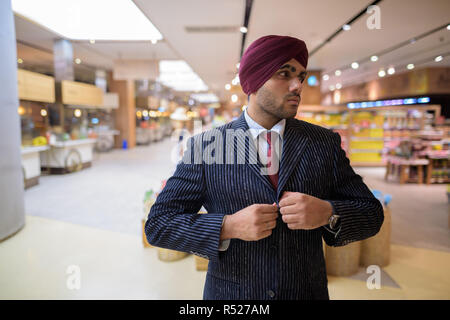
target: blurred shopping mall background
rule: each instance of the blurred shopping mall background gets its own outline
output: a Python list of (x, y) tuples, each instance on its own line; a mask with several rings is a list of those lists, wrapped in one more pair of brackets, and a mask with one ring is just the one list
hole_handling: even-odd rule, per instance
[[(0, 133), (1, 139), (0, 174), (0, 299), (201, 299), (207, 262), (193, 256), (148, 247), (142, 233), (142, 226), (156, 195), (175, 168), (177, 158), (182, 152), (179, 141), (183, 137), (225, 124), (239, 116), (246, 106), (247, 98), (240, 86), (238, 72), (241, 55), (252, 41), (267, 34), (289, 35), (304, 39), (309, 50), (308, 74), (296, 118), (328, 128), (341, 134), (343, 148), (353, 167), (384, 205), (386, 218), (383, 234), (372, 242), (341, 249), (325, 248), (331, 299), (450, 299), (450, 293), (450, 81), (450, 0), (316, 0), (227, 0), (115, 0), (7, 0), (0, 3)], [(366, 286), (368, 262), (363, 260), (367, 246), (375, 248), (370, 254), (382, 268), (382, 289), (371, 290)], [(80, 270), (81, 286), (74, 289), (67, 284), (72, 270)]]

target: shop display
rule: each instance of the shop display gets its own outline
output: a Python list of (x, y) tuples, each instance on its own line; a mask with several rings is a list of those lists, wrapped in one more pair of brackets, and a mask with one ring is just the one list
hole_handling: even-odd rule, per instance
[(25, 189), (38, 184), (41, 171), (40, 153), (44, 153), (48, 152), (49, 135), (50, 125), (49, 118), (51, 105), (55, 100), (55, 89), (53, 77), (48, 76), (20, 69), (17, 74), (18, 82), (19, 103), (18, 112), (20, 117), (21, 135), (21, 164), (23, 173)]
[(340, 135), (341, 139), (341, 148), (347, 152), (348, 148), (348, 135), (349, 113), (346, 107), (336, 107), (314, 106), (306, 105), (304, 106), (300, 106), (299, 111), (296, 118), (313, 124), (319, 125), (332, 130)]
[(49, 150), (49, 148), (46, 144), (46, 140), (44, 137), (40, 137), (44, 139), (42, 141), (43, 145), (37, 146), (24, 147), (21, 149), (22, 169), (24, 180), (24, 184), (25, 190), (39, 183), (39, 178), (41, 174), (41, 170), (40, 153), (45, 152)]
[(140, 107), (136, 112), (136, 143), (139, 145), (147, 145), (153, 142), (159, 141), (172, 133), (172, 124), (169, 118), (169, 113), (155, 110), (141, 109)]

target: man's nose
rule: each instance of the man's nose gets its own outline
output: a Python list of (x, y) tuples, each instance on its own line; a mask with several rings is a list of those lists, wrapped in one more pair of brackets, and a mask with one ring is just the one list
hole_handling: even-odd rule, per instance
[(303, 85), (301, 81), (296, 76), (295, 79), (294, 77), (290, 83), (289, 91), (291, 92), (295, 92), (299, 94), (301, 93)]

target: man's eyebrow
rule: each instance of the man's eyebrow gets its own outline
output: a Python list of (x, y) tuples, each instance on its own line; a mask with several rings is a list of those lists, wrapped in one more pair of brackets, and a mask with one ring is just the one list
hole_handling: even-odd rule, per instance
[[(285, 69), (289, 69), (289, 67), (291, 72), (296, 72), (296, 68), (293, 66), (289, 64), (286, 64), (281, 67), (280, 68), (279, 70)], [(307, 73), (307, 71), (303, 71), (298, 75), (306, 75)]]

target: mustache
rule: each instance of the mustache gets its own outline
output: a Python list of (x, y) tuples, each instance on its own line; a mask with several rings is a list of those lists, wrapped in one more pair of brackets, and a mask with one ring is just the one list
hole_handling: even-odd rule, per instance
[(287, 100), (291, 98), (297, 98), (301, 99), (301, 95), (299, 94), (290, 94), (286, 96), (285, 99)]

